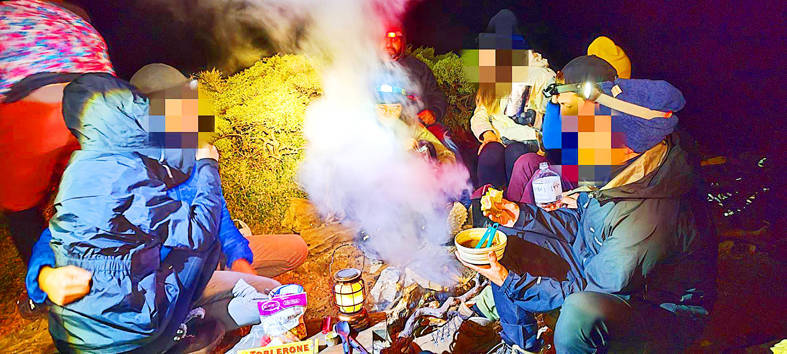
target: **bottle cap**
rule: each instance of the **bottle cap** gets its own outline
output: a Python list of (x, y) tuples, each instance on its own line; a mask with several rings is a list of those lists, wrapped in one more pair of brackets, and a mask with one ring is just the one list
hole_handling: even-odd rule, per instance
[(539, 164), (539, 168), (540, 170), (544, 170), (548, 168), (548, 162), (542, 162)]

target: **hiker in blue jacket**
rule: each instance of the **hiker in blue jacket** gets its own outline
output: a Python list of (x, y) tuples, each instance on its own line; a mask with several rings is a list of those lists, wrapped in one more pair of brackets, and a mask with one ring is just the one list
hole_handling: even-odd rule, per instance
[[(700, 193), (696, 169), (699, 161), (690, 154), (692, 145), (685, 135), (673, 131), (678, 119), (672, 112), (680, 110), (685, 102), (680, 91), (664, 81), (616, 79), (602, 82), (605, 75), (592, 68), (598, 62), (589, 57), (581, 57), (565, 66), (563, 73), (565, 84), (593, 82), (608, 101), (613, 98), (665, 114), (661, 117), (646, 119), (624, 112), (612, 114), (613, 131), (625, 132), (626, 157), (621, 165), (611, 167), (604, 178), (588, 178), (594, 182), (585, 184), (580, 174), (580, 188), (565, 193), (560, 202), (544, 209), (535, 205), (504, 201), (483, 212), (492, 220), (506, 226), (500, 228), (510, 237), (503, 266), (491, 252), (488, 266), (466, 265), (491, 280), (494, 305), (502, 326), (502, 338), (509, 349), (515, 346), (530, 351), (538, 351), (542, 343), (537, 337), (537, 325), (533, 314), (561, 309), (554, 335), (557, 353), (638, 351), (675, 352), (689, 345), (702, 331), (715, 297), (716, 252), (715, 234)], [(538, 267), (535, 254), (518, 253), (511, 243), (520, 240), (560, 258), (567, 265), (565, 274), (547, 275), (533, 271)], [(576, 92), (563, 92), (557, 98), (564, 114), (573, 107), (572, 115), (577, 115), (577, 105), (600, 102), (600, 98), (580, 97)]]
[(252, 254), (245, 239), (232, 224), (223, 199), (218, 171), (218, 152), (211, 146), (195, 149), (173, 148), (154, 138), (149, 131), (149, 100), (130, 84), (107, 74), (84, 74), (65, 87), (63, 108), (66, 125), (80, 142), (81, 149), (74, 152), (65, 171), (55, 203), (55, 214), (34, 249), (26, 280), (32, 301), (43, 303), (47, 298), (51, 301), (49, 330), (59, 351), (133, 351), (162, 352), (189, 342), (181, 340), (195, 336), (190, 318), (196, 315), (224, 330), (257, 323), (256, 302), (268, 290), (280, 284), (274, 280), (247, 273), (215, 270), (223, 252), (229, 265), (240, 259), (252, 260)]

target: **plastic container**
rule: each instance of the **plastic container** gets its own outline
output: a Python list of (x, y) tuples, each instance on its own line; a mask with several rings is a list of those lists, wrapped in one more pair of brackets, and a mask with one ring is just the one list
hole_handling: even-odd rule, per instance
[(475, 249), (474, 248), (486, 232), (487, 228), (472, 228), (463, 231), (457, 234), (454, 241), (459, 255), (460, 260), (470, 264), (481, 265), (489, 264), (488, 257), (488, 253), (493, 250), (496, 254), (499, 261), (503, 257), (507, 241), (507, 236), (501, 231), (497, 230), (491, 247)]
[(539, 169), (533, 177), (533, 184), (532, 182), (534, 196), (534, 200), (537, 205), (542, 206), (560, 201), (562, 194), (562, 190), (561, 177), (556, 173), (548, 168), (548, 162), (541, 162), (539, 165)]

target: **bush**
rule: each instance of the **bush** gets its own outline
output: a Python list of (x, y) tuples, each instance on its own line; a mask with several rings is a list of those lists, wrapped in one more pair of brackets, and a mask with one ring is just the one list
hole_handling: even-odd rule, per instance
[(293, 55), (277, 55), (260, 61), (248, 69), (226, 78), (216, 70), (200, 73), (199, 77), (202, 84), (213, 97), (217, 120), (217, 131), (215, 143), (221, 152), (220, 166), (224, 193), (231, 214), (248, 222), (256, 232), (280, 232), (282, 218), (290, 198), (305, 196), (297, 187), (295, 177), (298, 164), (302, 158), (305, 141), (302, 134), (306, 106), (321, 93), (317, 72), (305, 57)]
[[(321, 92), (318, 74), (307, 58), (297, 55), (278, 55), (261, 60), (248, 69), (228, 77), (215, 70), (203, 72), (198, 75), (202, 88), (213, 97), (217, 120), (217, 133), (213, 141), (221, 152), (220, 162), (223, 190), (232, 217), (244, 220), (257, 232), (280, 232), (283, 215), (291, 198), (306, 196), (298, 188), (295, 178), (298, 164), (303, 156), (304, 139), (302, 131), (306, 108)], [(472, 112), (475, 87), (464, 78), (461, 59), (455, 53), (448, 53), (435, 56), (433, 48), (419, 48), (412, 51), (413, 55), (424, 62), (432, 69), (441, 88), (446, 93), (449, 107), (444, 118), (445, 125), (454, 132), (467, 130)]]
[(433, 48), (421, 47), (415, 49), (409, 49), (411, 55), (425, 63), (433, 72), (440, 87), (447, 97), (448, 108), (443, 119), (444, 125), (454, 133), (460, 133), (469, 129), (469, 121), (475, 107), (474, 99), (477, 85), (468, 81), (464, 74), (463, 62), (457, 54), (450, 52), (440, 55), (435, 55)]

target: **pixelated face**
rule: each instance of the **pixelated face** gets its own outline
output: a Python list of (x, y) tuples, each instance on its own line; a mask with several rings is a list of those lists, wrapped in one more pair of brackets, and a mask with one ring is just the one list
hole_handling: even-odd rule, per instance
[(177, 148), (190, 149), (197, 148), (206, 142), (215, 130), (215, 120), (211, 103), (206, 97), (201, 97), (195, 80), (182, 86), (160, 91), (149, 95), (149, 125), (147, 129), (150, 133), (151, 139), (157, 146), (168, 148)]
[(609, 180), (613, 171), (616, 167), (624, 164), (631, 158), (633, 153), (625, 144), (625, 137), (610, 109), (595, 102), (583, 99), (574, 93), (563, 93), (557, 96), (557, 101), (560, 105), (561, 117), (561, 147), (560, 151), (561, 169), (561, 175), (566, 179), (576, 185), (590, 185), (601, 186)]

